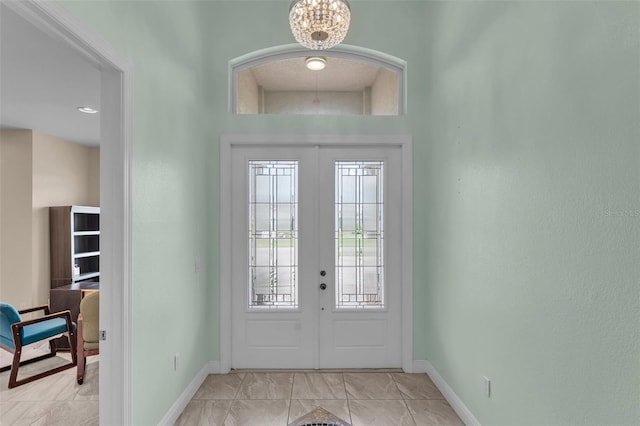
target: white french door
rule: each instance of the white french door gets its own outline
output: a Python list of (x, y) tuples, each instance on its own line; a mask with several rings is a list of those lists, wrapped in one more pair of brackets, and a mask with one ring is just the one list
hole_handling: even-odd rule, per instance
[(377, 368), (402, 366), (402, 189), (402, 155), (399, 146), (341, 147), (333, 145), (297, 146), (263, 146), (250, 145), (231, 147), (231, 307), (231, 368)]

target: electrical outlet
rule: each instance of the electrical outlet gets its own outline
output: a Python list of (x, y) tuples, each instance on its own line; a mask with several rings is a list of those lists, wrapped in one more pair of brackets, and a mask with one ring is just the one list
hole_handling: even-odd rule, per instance
[(483, 377), (483, 391), (484, 395), (488, 398), (490, 398), (491, 394), (491, 381), (488, 377), (484, 376)]
[(180, 353), (176, 353), (174, 356), (174, 371), (177, 371), (179, 367), (180, 355)]

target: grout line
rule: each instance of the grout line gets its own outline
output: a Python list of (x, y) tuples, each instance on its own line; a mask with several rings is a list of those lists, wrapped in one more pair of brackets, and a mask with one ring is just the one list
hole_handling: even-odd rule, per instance
[[(223, 418), (223, 424), (226, 424), (226, 421), (230, 413), (231, 409), (234, 404), (235, 400), (231, 400), (231, 402), (226, 410), (225, 415)], [(215, 406), (215, 401), (214, 404)]]
[(343, 381), (343, 385), (345, 392), (345, 396), (347, 404), (347, 407), (349, 419), (349, 425), (353, 425), (352, 415), (350, 402), (349, 393), (347, 392), (346, 385), (345, 373), (341, 373), (342, 375)]
[(248, 374), (243, 374), (240, 384), (237, 389), (234, 395), (233, 401), (237, 400), (238, 395), (241, 389), (247, 375)]
[(413, 421), (416, 425), (418, 424), (411, 411), (408, 406), (407, 401), (403, 399), (402, 401), (406, 409)]
[[(396, 387), (396, 388), (400, 394), (401, 398), (403, 401), (407, 399), (406, 397), (405, 399), (405, 394), (403, 393), (398, 385), (398, 383), (392, 373), (391, 376), (391, 377)], [(409, 396), (407, 395), (406, 395), (407, 397)]]
[(287, 420), (286, 425), (290, 424), (292, 422), (291, 417), (291, 409), (293, 394), (293, 389), (295, 384), (295, 380), (297, 373), (294, 372), (293, 375), (291, 386), (291, 390), (290, 395), (288, 409)]
[(231, 409), (237, 400), (238, 395), (247, 376), (246, 372), (245, 374), (242, 375), (241, 381), (234, 395), (234, 397), (228, 407), (225, 415), (223, 419), (223, 424), (226, 424), (227, 418), (228, 418), (231, 411)]

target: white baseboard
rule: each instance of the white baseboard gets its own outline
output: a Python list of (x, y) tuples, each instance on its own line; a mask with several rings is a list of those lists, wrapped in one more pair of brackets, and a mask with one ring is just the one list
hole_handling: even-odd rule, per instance
[(446, 382), (429, 361), (425, 360), (414, 360), (413, 365), (414, 373), (425, 372), (443, 395), (447, 401), (466, 426), (480, 426), (480, 423), (464, 403)]
[(221, 372), (220, 361), (216, 360), (210, 360), (207, 365), (208, 370), (208, 374), (221, 374)]
[(413, 360), (413, 369), (412, 373), (427, 373), (429, 368), (430, 364), (428, 361), (424, 360)]
[(216, 368), (215, 362), (218, 364), (217, 368), (219, 371), (219, 362), (215, 361), (210, 361), (204, 365), (180, 396), (174, 403), (158, 424), (170, 426), (174, 424), (180, 415), (186, 407), (209, 374), (215, 374), (210, 372)]

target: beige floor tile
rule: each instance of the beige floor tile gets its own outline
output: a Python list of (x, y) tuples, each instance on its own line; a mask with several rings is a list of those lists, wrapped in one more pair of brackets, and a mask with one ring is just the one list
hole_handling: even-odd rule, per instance
[(50, 385), (45, 389), (37, 391), (39, 392), (35, 396), (46, 400), (67, 401), (73, 400), (76, 398), (79, 391), (85, 392), (88, 390), (81, 387), (85, 384), (81, 386), (77, 384), (77, 369), (72, 369), (67, 372), (60, 373), (50, 376)]
[(406, 403), (418, 426), (425, 425), (436, 425), (459, 426), (464, 426), (464, 424), (447, 402), (446, 400), (407, 400)]
[(289, 407), (289, 400), (234, 400), (224, 423), (225, 426), (285, 426), (287, 422)]
[(48, 386), (50, 381), (43, 379), (39, 380), (11, 389), (8, 388), (9, 375), (3, 372), (0, 376), (0, 401), (21, 401), (33, 399), (34, 398), (29, 396), (33, 394), (38, 394), (38, 389)]
[(229, 400), (235, 399), (245, 374), (224, 374), (222, 375), (209, 375), (195, 394), (194, 399), (207, 399), (212, 400), (214, 399)]
[(295, 373), (293, 387), (292, 398), (297, 399), (346, 399), (345, 387), (342, 373)]
[(417, 374), (393, 373), (392, 375), (404, 399), (444, 399), (444, 397), (426, 374)]
[(190, 426), (194, 425), (203, 426), (217, 426), (222, 425), (233, 402), (232, 400), (198, 400), (194, 399), (189, 403), (176, 422), (175, 426)]
[(388, 399), (403, 399), (390, 373), (344, 373), (344, 379), (348, 398), (360, 400), (369, 399), (375, 399), (379, 400)]
[(4, 402), (0, 403), (0, 410), (2, 413), (0, 420), (0, 425), (13, 425), (18, 426), (22, 425), (41, 426), (90, 426), (99, 424), (98, 401), (61, 401), (33, 402), (21, 401), (19, 402)]
[(93, 400), (97, 401), (99, 398), (99, 363), (88, 363), (86, 367), (82, 386), (77, 384), (77, 377), (76, 370), (73, 368), (73, 381), (76, 391), (75, 400)]
[[(56, 400), (73, 399), (75, 396), (75, 390), (73, 390), (73, 378), (69, 379), (70, 374), (75, 374), (76, 368), (72, 368), (15, 388), (10, 390), (8, 386), (10, 371), (5, 371), (0, 374), (0, 400), (24, 401), (35, 400)], [(19, 367), (17, 379), (21, 379), (68, 363), (64, 358), (56, 356)], [(62, 383), (62, 388), (58, 388), (58, 382)]]
[(403, 400), (348, 400), (351, 414), (352, 426), (415, 426), (415, 423), (408, 409)]
[[(34, 363), (21, 366), (18, 370), (18, 380), (40, 373), (44, 372), (53, 368), (61, 366), (70, 363), (62, 357), (56, 356), (55, 357), (49, 358), (34, 362)], [(8, 370), (0, 373), (0, 388), (7, 391), (9, 383), (9, 376), (11, 372)], [(62, 374), (68, 373), (70, 371), (75, 371), (75, 367), (61, 372), (43, 379), (39, 379), (39, 381), (46, 380), (56, 380), (54, 378)], [(21, 385), (25, 387), (29, 385)]]
[(31, 425), (35, 423), (40, 419), (45, 416), (48, 411), (51, 410), (55, 402), (47, 402), (43, 401), (38, 403), (26, 402), (2, 401), (4, 402), (0, 402), (0, 425)]
[(238, 394), (235, 398), (244, 400), (253, 399), (290, 399), (291, 395), (294, 373), (246, 373), (239, 390)]
[(320, 400), (314, 399), (312, 400), (292, 400), (290, 405), (289, 418), (288, 423), (290, 423), (310, 412), (316, 408), (320, 407), (350, 424), (351, 423), (348, 404), (346, 399), (332, 400)]
[[(426, 375), (384, 372), (351, 372), (339, 373), (293, 372), (258, 372), (208, 376), (203, 384), (178, 420), (177, 425), (235, 425), (285, 426), (319, 406), (354, 426), (448, 425), (462, 425), (461, 421)], [(98, 425), (98, 390), (99, 356), (88, 360), (84, 385), (77, 385), (75, 368), (8, 390), (7, 385), (9, 372), (0, 373), (0, 425)]]

